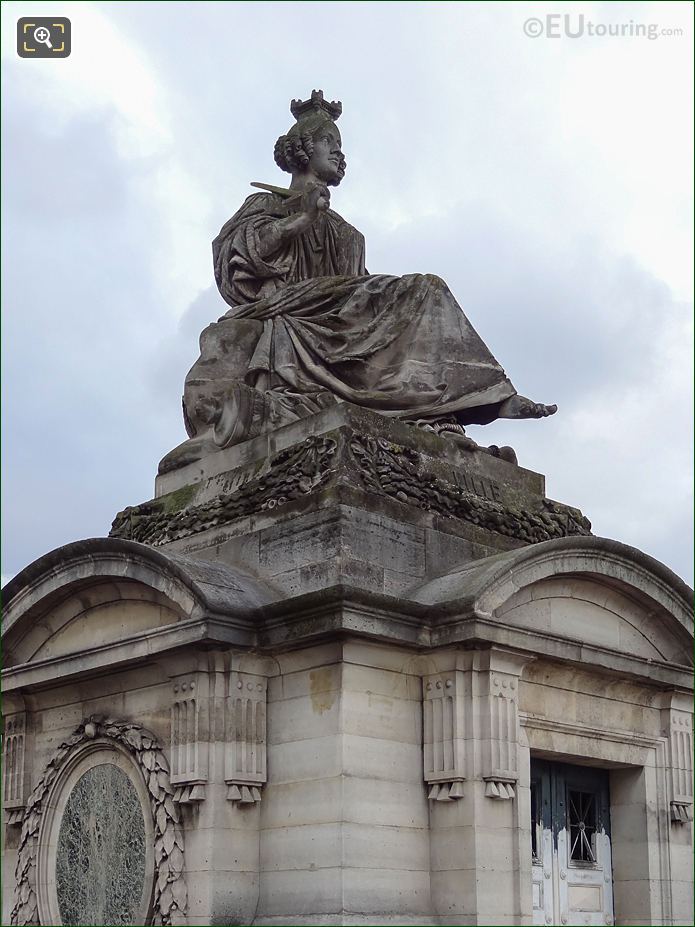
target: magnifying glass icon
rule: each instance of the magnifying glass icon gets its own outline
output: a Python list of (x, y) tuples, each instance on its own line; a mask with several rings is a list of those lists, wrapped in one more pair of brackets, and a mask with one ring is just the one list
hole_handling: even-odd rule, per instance
[(50, 38), (50, 33), (49, 29), (43, 26), (40, 26), (35, 29), (33, 34), (34, 40), (38, 43), (45, 44), (49, 49), (53, 48)]

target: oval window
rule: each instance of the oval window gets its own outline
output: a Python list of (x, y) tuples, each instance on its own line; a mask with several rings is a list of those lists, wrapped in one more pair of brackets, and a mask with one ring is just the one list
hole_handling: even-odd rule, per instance
[(56, 890), (62, 923), (69, 925), (134, 925), (139, 916), (142, 903), (146, 866), (145, 823), (140, 798), (129, 776), (119, 766), (104, 762), (87, 770), (78, 780), (71, 792), (65, 806), (60, 826), (56, 852)]

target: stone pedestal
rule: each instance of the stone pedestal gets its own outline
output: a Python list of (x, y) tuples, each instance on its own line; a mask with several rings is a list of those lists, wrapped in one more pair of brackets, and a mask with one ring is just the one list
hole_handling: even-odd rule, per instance
[(396, 596), (456, 566), (533, 542), (590, 534), (590, 524), (578, 510), (545, 498), (543, 477), (486, 453), (462, 449), (453, 438), (444, 438), (346, 403), (156, 479), (156, 498), (118, 513), (110, 535), (243, 567), (268, 580), (284, 599), (340, 585)]

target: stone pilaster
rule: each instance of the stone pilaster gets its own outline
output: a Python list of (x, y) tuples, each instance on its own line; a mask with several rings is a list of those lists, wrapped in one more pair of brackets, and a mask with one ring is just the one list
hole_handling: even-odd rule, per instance
[(423, 744), (424, 778), (428, 785), (428, 799), (440, 801), (449, 801), (463, 797), (463, 782), (465, 778), (464, 675), (462, 671), (454, 670), (448, 672), (432, 674), (423, 678)]
[(2, 761), (2, 795), (6, 823), (13, 825), (21, 823), (26, 800), (26, 778), (25, 771), (27, 720), (26, 712), (21, 709), (5, 715), (4, 719)]
[(693, 724), (692, 703), (690, 699), (678, 693), (670, 693), (668, 697), (669, 706), (662, 711), (664, 733), (668, 743), (669, 781), (670, 791), (670, 817), (673, 824), (687, 824), (693, 820)]
[(228, 787), (227, 799), (245, 804), (260, 802), (262, 785), (267, 781), (266, 758), (266, 717), (267, 679), (263, 676), (231, 670), (230, 674), (229, 693), (227, 700), (224, 779)]
[(518, 707), (519, 679), (523, 666), (529, 661), (527, 656), (520, 657), (515, 654), (494, 647), (476, 655), (471, 668), (473, 674), (473, 689), (480, 702), (479, 733), (483, 747), (479, 772), (486, 784), (485, 795), (495, 800), (513, 800), (519, 776), (519, 730)]
[(199, 802), (205, 799), (205, 784), (208, 778), (209, 723), (209, 675), (206, 668), (174, 678), (172, 685), (170, 764), (170, 780), (175, 789), (174, 800), (183, 804)]
[[(521, 783), (520, 738), (518, 695), (522, 670), (532, 657), (497, 647), (485, 649), (437, 654), (434, 658), (441, 672), (423, 677), (424, 727), (428, 728), (428, 701), (445, 699), (447, 690), (454, 695), (439, 714), (447, 721), (432, 730), (454, 732), (455, 737), (441, 737), (440, 756), (456, 757), (451, 768), (440, 762), (439, 776), (447, 775), (462, 791), (457, 801), (443, 801), (433, 792), (433, 781), (424, 770), (429, 793), (435, 800), (430, 802), (431, 880), (433, 904), (442, 924), (479, 923), (518, 924), (531, 923), (530, 889), (520, 881), (525, 877), (530, 885), (530, 872), (520, 876), (520, 864), (529, 825), (528, 782)], [(434, 755), (432, 748), (425, 742), (425, 756)], [(436, 681), (442, 681), (442, 689), (436, 690)]]

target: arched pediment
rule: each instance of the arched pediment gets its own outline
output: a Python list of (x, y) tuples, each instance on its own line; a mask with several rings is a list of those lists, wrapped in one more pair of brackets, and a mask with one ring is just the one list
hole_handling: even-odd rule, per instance
[(523, 630), (627, 654), (638, 658), (687, 666), (692, 663), (692, 590), (665, 566), (642, 552), (615, 541), (593, 537), (583, 537), (548, 541), (484, 559), (449, 572), (421, 586), (412, 596), (419, 602), (434, 605), (458, 606), (457, 611)]
[(5, 608), (2, 629), (5, 667), (61, 658), (71, 654), (102, 649), (121, 641), (143, 639), (180, 625), (189, 625), (212, 617), (240, 621), (248, 620), (251, 614), (273, 599), (272, 593), (257, 580), (225, 565), (162, 552), (135, 542), (118, 539), (88, 539), (61, 547), (36, 561), (11, 580), (3, 590)]

